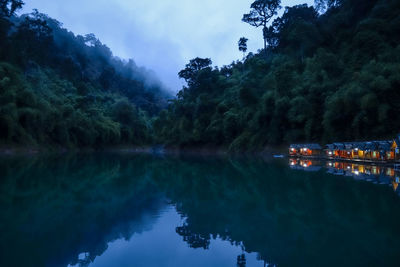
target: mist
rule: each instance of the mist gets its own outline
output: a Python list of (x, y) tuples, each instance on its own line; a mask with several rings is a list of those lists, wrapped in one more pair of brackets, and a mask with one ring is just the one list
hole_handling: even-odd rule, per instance
[[(237, 42), (242, 35), (249, 39), (248, 46), (250, 52), (255, 52), (263, 46), (261, 30), (253, 27), (241, 21), (242, 15), (248, 11), (252, 0), (236, 1), (225, 0), (221, 1), (206, 0), (201, 2), (194, 0), (177, 1), (169, 0), (141, 1), (117, 0), (113, 1), (101, 0), (72, 0), (68, 1), (46, 0), (33, 0), (26, 3), (22, 12), (29, 12), (34, 8), (62, 22), (65, 28), (77, 34), (83, 35), (93, 33), (105, 44), (110, 47), (114, 55), (123, 59), (133, 59), (138, 66), (143, 66), (154, 71), (163, 83), (173, 92), (180, 90), (183, 84), (177, 74), (190, 59), (197, 57), (208, 57), (212, 59), (214, 64), (220, 66), (229, 64), (233, 61), (242, 58), (242, 53), (238, 51)], [(282, 7), (295, 5), (304, 3), (313, 4), (313, 0), (283, 0)], [(283, 7), (280, 12), (284, 11)]]

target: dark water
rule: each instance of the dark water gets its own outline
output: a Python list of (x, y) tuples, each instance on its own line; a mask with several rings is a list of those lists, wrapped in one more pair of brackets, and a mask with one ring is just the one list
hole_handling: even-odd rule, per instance
[(321, 168), (307, 162), (269, 161), (258, 159), (247, 160), (208, 158), (165, 158), (146, 156), (109, 154), (105, 155), (87, 155), (8, 158), (0, 158), (0, 266), (249, 266), (400, 266), (400, 198), (396, 189), (396, 175), (382, 169), (378, 174), (370, 168), (351, 167)]

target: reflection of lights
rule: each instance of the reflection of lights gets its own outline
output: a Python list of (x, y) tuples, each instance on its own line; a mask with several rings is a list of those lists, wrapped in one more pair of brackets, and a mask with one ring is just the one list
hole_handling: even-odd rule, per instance
[(359, 171), (355, 171), (355, 174), (358, 175), (360, 174)]

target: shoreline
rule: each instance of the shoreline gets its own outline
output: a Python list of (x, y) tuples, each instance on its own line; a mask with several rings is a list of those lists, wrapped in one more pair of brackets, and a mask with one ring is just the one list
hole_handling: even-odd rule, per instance
[(11, 156), (24, 155), (29, 156), (45, 154), (85, 153), (103, 153), (101, 152), (122, 153), (164, 155), (171, 155), (175, 156), (182, 155), (216, 156), (253, 156), (272, 157), (276, 155), (286, 157), (290, 157), (286, 151), (286, 147), (266, 147), (261, 150), (246, 150), (233, 152), (223, 147), (213, 147), (209, 146), (195, 147), (179, 147), (158, 145), (152, 146), (120, 146), (96, 148), (73, 148), (36, 146), (6, 145), (0, 146), (0, 156)]

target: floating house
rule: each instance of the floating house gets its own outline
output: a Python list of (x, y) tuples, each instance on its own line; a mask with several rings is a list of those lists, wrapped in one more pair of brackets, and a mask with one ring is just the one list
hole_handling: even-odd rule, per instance
[(339, 157), (339, 151), (335, 145), (336, 144), (328, 144), (325, 149), (326, 155), (329, 158), (335, 158)]
[(321, 155), (322, 149), (322, 147), (318, 144), (307, 144), (302, 146), (304, 147), (300, 149), (300, 154), (304, 156), (314, 156)]
[(394, 160), (400, 160), (400, 135), (399, 135), (392, 141), (391, 150), (391, 157), (394, 157)]
[[(397, 146), (390, 141), (371, 141), (367, 142), (357, 142), (335, 143), (326, 145), (326, 153), (329, 158), (339, 158), (353, 160), (376, 160), (374, 161), (382, 160), (394, 160), (396, 156), (393, 149)], [(400, 144), (400, 139), (398, 140), (399, 144)]]
[[(400, 135), (395, 138), (396, 139), (391, 140), (359, 142), (349, 142), (326, 144), (324, 151), (326, 157), (330, 159), (344, 159), (358, 161), (380, 161), (385, 162), (396, 161), (400, 161)], [(321, 156), (322, 149), (319, 144), (292, 144), (289, 149), (289, 154), (292, 156), (302, 156), (306, 157), (315, 156)]]
[(379, 161), (380, 160), (394, 160), (394, 152), (392, 158), (392, 150), (391, 152), (392, 142), (390, 141), (378, 141)]
[(346, 153), (345, 144), (343, 143), (334, 143), (333, 145), (335, 146), (336, 150), (335, 154), (337, 154), (337, 157), (341, 158), (345, 157)]
[(317, 156), (321, 155), (322, 151), (322, 147), (318, 144), (291, 144), (289, 150), (289, 155), (292, 156)]
[(363, 142), (353, 142), (351, 148), (351, 158), (354, 159), (364, 159), (365, 153), (365, 143)]
[(344, 153), (342, 153), (342, 158), (351, 159), (353, 158), (353, 149), (355, 148), (355, 144), (354, 143), (346, 142), (348, 143), (344, 143), (344, 148), (345, 146)]
[(300, 155), (300, 145), (295, 144), (291, 144), (293, 145), (290, 145), (289, 150), (289, 155), (291, 156), (295, 156)]

